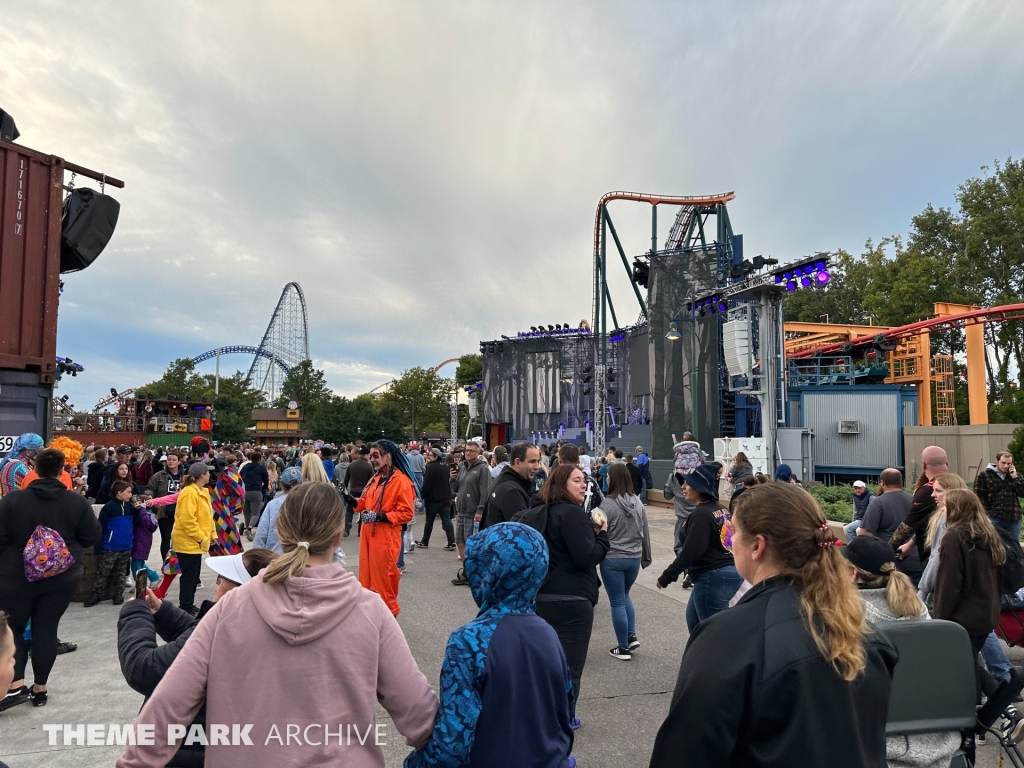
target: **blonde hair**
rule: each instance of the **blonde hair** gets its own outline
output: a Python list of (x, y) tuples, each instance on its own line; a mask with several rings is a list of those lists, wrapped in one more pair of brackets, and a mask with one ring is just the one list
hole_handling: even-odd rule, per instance
[[(934, 478), (931, 483), (940, 485), (943, 491), (948, 492), (954, 490), (968, 490), (967, 483), (959, 475), (952, 473), (945, 473)], [(940, 523), (946, 519), (945, 508), (937, 509), (928, 522), (926, 537), (926, 546), (932, 549), (935, 545), (935, 541)]]
[(800, 603), (808, 629), (819, 651), (844, 681), (853, 681), (866, 667), (864, 606), (849, 577), (848, 562), (834, 543), (835, 539), (817, 502), (810, 494), (791, 484), (778, 482), (750, 487), (736, 499), (732, 515), (735, 524), (746, 539), (761, 535), (770, 543), (774, 561), (782, 575), (790, 577), (801, 585)]
[(328, 483), (330, 482), (328, 478), (321, 459), (314, 453), (311, 452), (304, 455), (301, 460), (301, 473), (303, 482), (319, 482)]
[(300, 575), (307, 565), (310, 556), (323, 556), (332, 552), (336, 536), (344, 527), (345, 507), (338, 492), (330, 484), (302, 482), (287, 495), (276, 520), (276, 530), (283, 552), (267, 568), (263, 576), (264, 583), (272, 585), (282, 583), (288, 578)]
[(904, 618), (911, 618), (920, 617), (924, 614), (925, 608), (909, 578), (903, 573), (897, 570), (894, 563), (889, 562), (882, 565), (883, 575), (876, 575), (854, 566), (859, 577), (859, 582), (868, 588), (884, 588), (886, 601), (897, 616)]
[(945, 495), (947, 523), (947, 531), (957, 528), (965, 530), (974, 545), (986, 548), (989, 552), (994, 565), (999, 566), (1006, 562), (1006, 552), (1001, 540), (977, 496), (969, 490), (952, 490)]

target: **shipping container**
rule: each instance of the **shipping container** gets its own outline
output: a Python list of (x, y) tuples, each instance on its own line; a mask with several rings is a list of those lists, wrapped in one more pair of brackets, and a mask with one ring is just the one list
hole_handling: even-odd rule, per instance
[(60, 285), (60, 250), (64, 160), (10, 143), (0, 142), (0, 368), (36, 372), (38, 384), (52, 384), (56, 361), (57, 314)]
[(813, 429), (813, 457), (816, 473), (820, 479), (824, 476), (876, 477), (886, 467), (902, 469), (904, 465), (903, 449), (903, 428), (916, 424), (917, 403), (916, 388), (896, 385), (858, 385), (854, 386), (809, 386), (788, 388), (788, 426)]
[(0, 369), (0, 455), (6, 454), (12, 447), (15, 439), (23, 433), (32, 432), (47, 438), (49, 432), (52, 415), (51, 407), (52, 385), (39, 383), (39, 374), (33, 371), (21, 371)]

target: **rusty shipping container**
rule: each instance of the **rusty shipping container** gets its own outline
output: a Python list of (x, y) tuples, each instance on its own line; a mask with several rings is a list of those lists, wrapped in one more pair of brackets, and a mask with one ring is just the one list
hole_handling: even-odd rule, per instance
[(61, 228), (64, 160), (10, 143), (0, 142), (0, 368), (37, 372), (39, 384), (52, 384), (56, 360), (57, 313), (59, 300)]

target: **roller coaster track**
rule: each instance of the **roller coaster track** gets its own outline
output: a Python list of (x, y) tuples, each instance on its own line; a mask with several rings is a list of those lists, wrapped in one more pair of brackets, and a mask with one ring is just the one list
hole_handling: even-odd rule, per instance
[(270, 352), (262, 348), (245, 345), (233, 345), (219, 348), (205, 352), (191, 359), (193, 363), (198, 364), (217, 357), (219, 355), (239, 354), (256, 355), (265, 358), (269, 360), (273, 358), (274, 363), (286, 374), (290, 372), (291, 367), (280, 358), (276, 357)]
[(923, 333), (948, 331), (974, 325), (1020, 320), (1024, 320), (1024, 303), (971, 310), (963, 313), (934, 318), (898, 327), (894, 327), (875, 334), (857, 337), (849, 341), (834, 343), (789, 354), (788, 358), (804, 358), (816, 355), (826, 355), (838, 352), (847, 353), (858, 348), (877, 344), (898, 342)]

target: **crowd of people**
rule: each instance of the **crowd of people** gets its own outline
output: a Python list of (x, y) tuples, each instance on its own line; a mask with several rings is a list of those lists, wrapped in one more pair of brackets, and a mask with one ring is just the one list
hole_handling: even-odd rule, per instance
[[(37, 436), (23, 436), (0, 468), (0, 623), (0, 675), (13, 668), (1, 707), (46, 703), (46, 684), (58, 647), (56, 629), (83, 576), (84, 552), (94, 546), (96, 569), (86, 607), (108, 598), (121, 604), (126, 583), (135, 583), (140, 598), (123, 605), (118, 625), (118, 655), (128, 684), (147, 697), (138, 724), (253, 723), (256, 731), (287, 723), (372, 722), (378, 700), (413, 750), (405, 766), (572, 765), (573, 732), (581, 727), (580, 694), (601, 589), (607, 596), (614, 636), (610, 657), (632, 662), (642, 642), (630, 587), (653, 560), (644, 494), (653, 489), (649, 455), (640, 446), (630, 455), (614, 447), (596, 459), (572, 442), (486, 447), (473, 441), (442, 448), (389, 442), (290, 449), (211, 445), (199, 438), (183, 452), (44, 446)], [(739, 453), (726, 465), (711, 461), (691, 434), (675, 442), (664, 497), (675, 506), (674, 557), (655, 582), (663, 590), (682, 577), (690, 592), (685, 615), (689, 638), (667, 716), (654, 744), (651, 766), (776, 765), (923, 765), (923, 754), (941, 764), (963, 746), (960, 732), (885, 738), (885, 718), (897, 652), (876, 625), (883, 621), (944, 619), (963, 626), (975, 655), (980, 736), (990, 724), (1014, 743), (1024, 738), (1024, 719), (1010, 703), (1024, 689), (1024, 675), (1009, 664), (996, 634), (1003, 595), (1024, 588), (1024, 556), (1018, 543), (1024, 482), (1005, 451), (969, 485), (950, 472), (943, 449), (931, 445), (922, 455), (923, 472), (910, 495), (897, 468), (881, 472), (877, 493), (856, 482), (854, 518), (839, 541), (816, 503), (783, 464), (768, 478)], [(466, 586), (481, 611), (449, 638), (436, 695), (417, 666), (397, 622), (405, 552), (428, 547), (438, 517), (456, 568), (453, 587)], [(117, 765), (234, 765), (239, 757), (226, 745), (198, 748), (160, 742), (129, 746)], [(350, 742), (303, 753), (302, 761), (371, 761), (372, 743)], [(294, 763), (285, 745), (268, 742), (244, 757), (256, 766)], [(215, 600), (194, 606), (203, 558), (217, 576)], [(359, 539), (358, 573), (347, 570), (341, 541), (354, 533)], [(163, 563), (159, 575), (146, 564), (157, 531)], [(258, 676), (235, 675), (239, 649)], [(166, 600), (167, 588), (180, 572), (178, 607)], [(294, 690), (301, 679), (301, 696), (265, 697), (265, 690)], [(34, 685), (25, 685), (30, 625)], [(422, 512), (423, 535), (413, 536), (417, 512)], [(721, 496), (723, 477), (733, 492)]]

